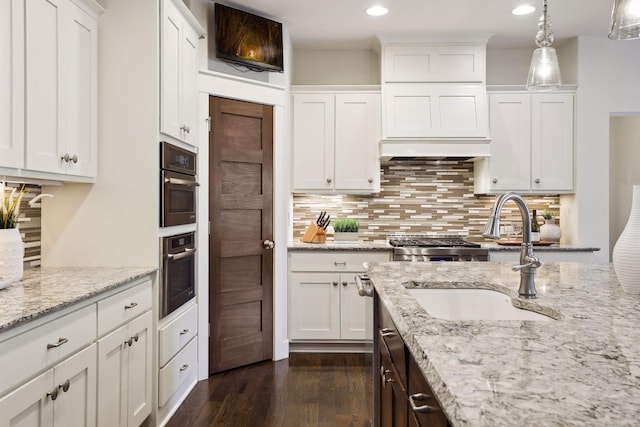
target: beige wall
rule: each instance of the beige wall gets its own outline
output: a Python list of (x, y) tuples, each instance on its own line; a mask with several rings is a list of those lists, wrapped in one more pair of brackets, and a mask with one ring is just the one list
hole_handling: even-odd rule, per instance
[(292, 66), (292, 85), (337, 85), (341, 84), (348, 85), (380, 85), (380, 67), (377, 53), (371, 50), (306, 50), (294, 49)]
[(632, 192), (632, 186), (640, 184), (640, 167), (638, 167), (638, 159), (640, 159), (640, 115), (632, 116), (612, 117), (610, 121), (610, 200), (610, 249), (612, 250), (627, 222), (631, 208)]

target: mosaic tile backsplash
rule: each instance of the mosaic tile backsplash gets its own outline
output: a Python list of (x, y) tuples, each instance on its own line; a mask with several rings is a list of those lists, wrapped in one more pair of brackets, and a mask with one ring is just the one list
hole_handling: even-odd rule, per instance
[[(25, 185), (27, 192), (22, 200), (20, 210), (21, 214), (18, 223), (18, 228), (21, 234), (25, 246), (24, 263), (24, 269), (39, 267), (41, 264), (41, 206), (39, 200), (31, 208), (28, 203), (35, 197), (41, 193), (41, 187), (34, 185)], [(9, 187), (21, 188), (21, 184), (8, 184)]]
[[(387, 234), (401, 233), (410, 234), (419, 233), (466, 234), (470, 241), (482, 242), (487, 241), (481, 234), (496, 196), (476, 196), (473, 191), (474, 163), (469, 161), (421, 159), (381, 162), (381, 193), (370, 195), (323, 195), (293, 194), (293, 239), (299, 240), (308, 224), (316, 219), (321, 211), (327, 211), (333, 218), (357, 218), (360, 223), (359, 239), (365, 241), (384, 242)], [(559, 196), (531, 196), (525, 198), (531, 210), (536, 209), (540, 215), (545, 209), (559, 216), (560, 206)], [(520, 214), (516, 205), (510, 202), (504, 208), (502, 214), (502, 224), (521, 224)]]

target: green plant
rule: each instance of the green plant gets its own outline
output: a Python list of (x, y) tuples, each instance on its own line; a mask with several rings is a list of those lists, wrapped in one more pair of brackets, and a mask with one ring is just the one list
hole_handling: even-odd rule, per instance
[(359, 232), (359, 222), (354, 219), (347, 218), (345, 219), (336, 219), (333, 226), (335, 232)]
[(545, 220), (549, 220), (554, 218), (553, 214), (549, 211), (545, 210), (544, 212), (543, 210), (542, 216)]

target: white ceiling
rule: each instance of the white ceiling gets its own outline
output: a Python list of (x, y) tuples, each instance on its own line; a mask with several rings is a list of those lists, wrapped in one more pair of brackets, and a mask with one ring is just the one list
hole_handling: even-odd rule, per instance
[[(537, 23), (542, 11), (542, 0), (237, 0), (222, 2), (281, 22), (288, 27), (294, 48), (321, 49), (352, 49), (373, 48), (376, 36), (423, 36), (432, 34), (471, 33), (493, 34), (488, 43), (489, 47), (535, 47), (533, 40), (537, 29)], [(607, 35), (613, 0), (548, 0), (548, 8), (557, 42), (579, 35)], [(365, 14), (365, 10), (373, 4), (385, 5), (390, 11), (388, 15), (381, 17), (372, 17)], [(538, 9), (528, 16), (515, 16), (510, 13), (514, 7), (525, 3), (532, 4)]]

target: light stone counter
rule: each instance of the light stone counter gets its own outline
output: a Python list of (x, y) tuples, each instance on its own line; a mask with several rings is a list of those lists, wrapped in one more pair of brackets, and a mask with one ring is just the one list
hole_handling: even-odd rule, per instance
[(39, 268), (37, 269), (25, 270), (23, 279), (0, 291), (0, 333), (14, 327), (62, 309), (118, 287), (137, 279), (156, 272), (156, 268)]
[[(600, 250), (600, 248), (592, 247), (586, 247), (566, 245), (556, 244), (545, 246), (534, 245), (534, 252), (596, 252)], [(492, 243), (482, 243), (482, 247), (490, 250), (491, 251), (496, 251), (519, 252), (521, 248), (518, 246), (506, 246), (500, 245), (496, 243), (490, 242)]]
[(289, 251), (387, 251), (391, 252), (392, 248), (388, 243), (384, 242), (364, 242), (366, 241), (337, 243), (333, 242), (319, 243), (306, 243), (298, 241), (288, 247)]
[[(640, 298), (625, 294), (620, 286), (610, 264), (546, 263), (537, 273), (538, 298), (534, 301), (517, 299), (519, 273), (511, 271), (511, 264), (491, 263), (412, 263), (390, 262), (365, 265), (376, 290), (428, 381), (432, 386), (447, 416), (454, 426), (640, 426)], [(494, 289), (510, 295), (518, 305), (551, 315), (557, 319), (549, 322), (523, 321), (447, 321), (430, 317), (404, 287), (450, 287)]]

